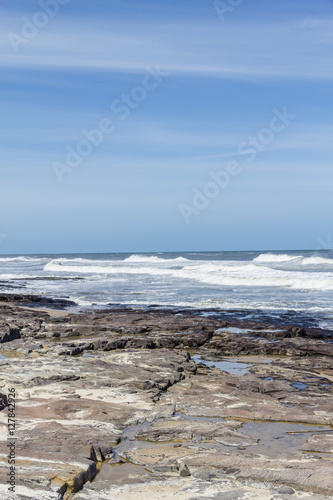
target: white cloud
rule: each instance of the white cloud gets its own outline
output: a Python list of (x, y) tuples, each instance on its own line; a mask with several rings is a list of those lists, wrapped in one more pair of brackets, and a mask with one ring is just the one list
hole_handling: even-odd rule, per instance
[(156, 24), (144, 22), (139, 23), (107, 21), (100, 20), (87, 25), (82, 20), (70, 21), (60, 17), (55, 22), (44, 28), (28, 43), (20, 48), (20, 53), (14, 54), (5, 32), (2, 37), (3, 43), (3, 65), (7, 67), (30, 67), (54, 70), (98, 70), (112, 72), (143, 72), (146, 66), (159, 64), (163, 68), (175, 74), (222, 77), (226, 78), (245, 79), (281, 78), (286, 79), (333, 79), (332, 50), (333, 41), (331, 20), (317, 19), (303, 19), (287, 22), (268, 22), (231, 20), (226, 23), (189, 22)]

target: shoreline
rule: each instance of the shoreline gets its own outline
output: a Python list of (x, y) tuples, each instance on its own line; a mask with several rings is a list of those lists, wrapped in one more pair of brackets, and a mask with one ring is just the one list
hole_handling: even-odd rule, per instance
[[(155, 498), (183, 498), (190, 500), (200, 493), (206, 498), (245, 498), (257, 500), (328, 499), (333, 490), (333, 480), (330, 473), (333, 459), (333, 373), (332, 368), (333, 346), (332, 332), (315, 328), (304, 328), (295, 324), (277, 324), (237, 319), (237, 315), (212, 310), (205, 316), (202, 310), (118, 308), (74, 312), (66, 301), (14, 294), (0, 301), (0, 351), (1, 395), (0, 426), (6, 427), (8, 407), (7, 394), (11, 387), (16, 390), (17, 450), (16, 500), (25, 498), (89, 500)], [(6, 474), (8, 470), (5, 433), (0, 436), (0, 492), (6, 496)]]
[[(168, 305), (153, 304), (139, 305), (113, 303), (105, 304), (80, 305), (73, 301), (66, 298), (51, 298), (46, 295), (13, 293), (0, 293), (0, 306), (12, 305), (24, 307), (27, 309), (44, 311), (52, 314), (63, 311), (74, 314), (73, 308), (77, 314), (114, 311), (120, 310), (129, 311), (153, 312), (164, 311), (176, 314), (180, 313), (199, 314), (205, 317), (213, 316), (227, 321), (242, 322), (248, 322), (268, 324), (275, 326), (297, 327), (329, 332), (333, 333), (333, 329), (323, 328), (313, 324), (317, 320), (313, 320), (311, 316), (292, 309), (284, 312), (281, 318), (277, 318), (274, 310), (260, 309), (225, 309), (210, 307), (205, 307)], [(254, 317), (248, 318), (251, 313)]]

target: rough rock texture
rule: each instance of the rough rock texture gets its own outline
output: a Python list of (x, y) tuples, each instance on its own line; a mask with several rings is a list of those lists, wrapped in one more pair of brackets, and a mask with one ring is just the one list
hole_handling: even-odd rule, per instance
[[(87, 481), (96, 475), (96, 462), (112, 455), (112, 446), (119, 441), (124, 427), (139, 422), (153, 407), (154, 401), (160, 393), (183, 378), (188, 364), (192, 370), (192, 363), (185, 352), (155, 352), (153, 357), (150, 351), (127, 351), (105, 354), (100, 357), (59, 358), (58, 356), (46, 357), (9, 358), (0, 361), (3, 390), (15, 387), (17, 392), (16, 407), (17, 440), (16, 453), (22, 463), (17, 467), (18, 485), (41, 485), (48, 486), (53, 479), (67, 483), (68, 487), (77, 490)], [(0, 412), (1, 435), (0, 452), (2, 479), (6, 472), (7, 436), (6, 432), (7, 416), (5, 412)]]
[[(332, 332), (302, 327), (293, 324), (278, 325), (227, 319), (217, 312), (206, 317), (197, 311), (139, 310), (116, 309), (75, 313), (63, 310), (71, 303), (35, 297), (1, 295), (0, 302), (0, 497), (13, 500), (158, 499), (232, 499), (279, 500), (298, 498), (317, 500), (333, 497), (333, 415)], [(8, 417), (12, 409), (10, 394), (15, 389), (16, 484), (14, 493), (8, 491), (9, 452)], [(32, 303), (45, 309), (33, 309)]]

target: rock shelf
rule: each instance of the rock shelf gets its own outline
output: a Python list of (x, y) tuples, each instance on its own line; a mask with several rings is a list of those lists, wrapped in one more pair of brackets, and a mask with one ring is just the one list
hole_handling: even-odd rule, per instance
[[(320, 500), (333, 497), (333, 379), (332, 366), (333, 344), (332, 332), (290, 324), (251, 322), (216, 311), (208, 315), (201, 311), (185, 310), (111, 308), (98, 311), (74, 311), (70, 302), (9, 294), (0, 298), (0, 497), (12, 500), (36, 499), (41, 500), (171, 499), (258, 500)], [(16, 396), (15, 426), (15, 492), (8, 492), (8, 395), (14, 387)]]

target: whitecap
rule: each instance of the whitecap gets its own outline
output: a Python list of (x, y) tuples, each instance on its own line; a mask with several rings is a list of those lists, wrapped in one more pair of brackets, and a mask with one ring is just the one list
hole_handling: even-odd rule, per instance
[(289, 261), (302, 258), (302, 256), (285, 254), (280, 254), (264, 253), (266, 254), (261, 254), (257, 257), (253, 259), (253, 262), (264, 262), (268, 263), (281, 262)]

